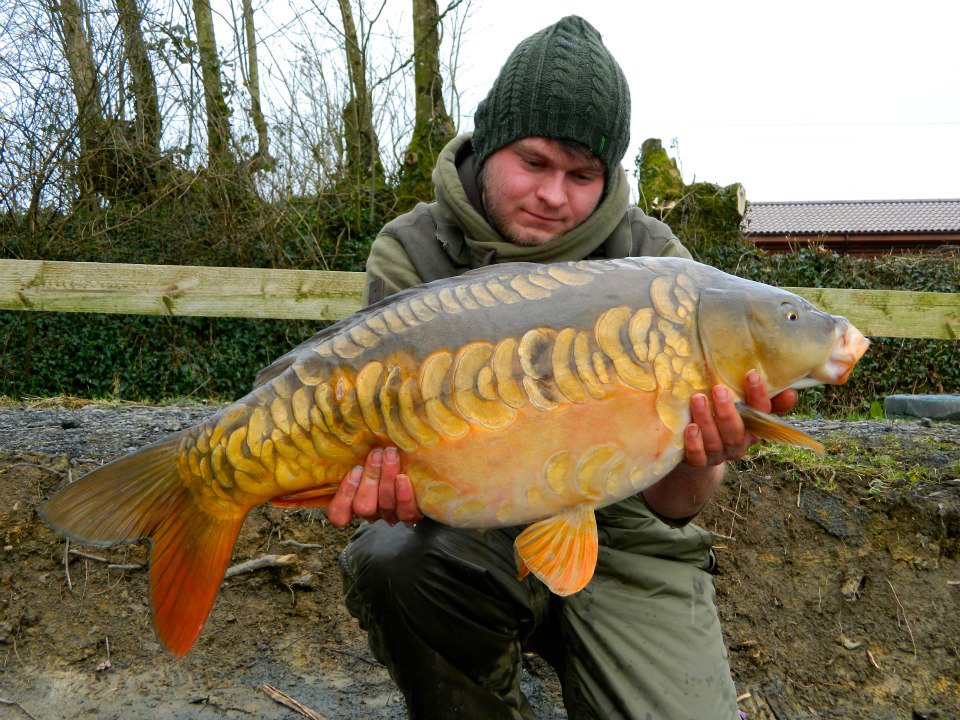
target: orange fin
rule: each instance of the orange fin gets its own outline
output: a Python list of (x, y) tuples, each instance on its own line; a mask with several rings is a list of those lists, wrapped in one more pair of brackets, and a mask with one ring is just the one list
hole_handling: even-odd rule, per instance
[(518, 568), (517, 580), (522, 580), (530, 574), (530, 569), (526, 565), (523, 560), (516, 552), (516, 561)]
[(598, 555), (598, 538), (594, 507), (584, 503), (557, 515), (530, 525), (514, 540), (520, 579), (530, 571), (557, 595), (566, 596), (582, 590), (593, 577)]
[(309, 507), (326, 508), (329, 504), (336, 492), (338, 486), (322, 486), (310, 489), (277, 497), (270, 500), (270, 504), (282, 508), (305, 508)]
[(173, 656), (182, 657), (195, 642), (211, 610), (247, 510), (238, 506), (236, 518), (217, 518), (206, 514), (180, 478), (177, 461), (181, 434), (176, 434), (101, 467), (62, 489), (48, 500), (41, 509), (41, 516), (53, 529), (83, 544), (106, 546), (130, 543), (142, 538), (151, 538), (151, 600), (155, 627), (161, 643)]
[(822, 457), (826, 454), (823, 445), (803, 431), (793, 427), (775, 416), (764, 413), (738, 402), (736, 407), (747, 429), (759, 438), (811, 450)]

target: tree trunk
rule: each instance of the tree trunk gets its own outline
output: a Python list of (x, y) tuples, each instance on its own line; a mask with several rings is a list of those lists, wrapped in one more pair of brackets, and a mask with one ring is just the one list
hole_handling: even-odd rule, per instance
[(454, 135), (453, 122), (445, 107), (439, 57), (440, 43), (439, 31), (440, 19), (436, 0), (413, 0), (415, 87), (415, 123), (412, 138), (404, 157), (401, 185), (401, 194), (409, 202), (430, 200), (433, 195), (431, 178), (434, 165), (441, 149)]
[(360, 45), (349, 0), (338, 0), (343, 26), (351, 97), (343, 110), (346, 158), (346, 174), (348, 179), (359, 187), (380, 187), (384, 181), (384, 173), (379, 154), (379, 143), (374, 126), (372, 100), (366, 81), (366, 59)]
[(244, 28), (247, 47), (247, 55), (248, 67), (246, 82), (251, 101), (251, 117), (258, 139), (258, 146), (255, 154), (249, 164), (251, 171), (273, 169), (277, 161), (269, 154), (269, 139), (267, 125), (262, 111), (259, 78), (257, 47), (252, 4), (251, 0), (243, 0), (242, 7)]
[(207, 126), (208, 164), (211, 170), (233, 169), (236, 165), (235, 158), (231, 150), (230, 111), (225, 99), (224, 95), (211, 9), (209, 0), (192, 0), (204, 95)]
[(115, 0), (118, 17), (124, 40), (125, 58), (132, 80), (131, 87), (135, 101), (136, 119), (134, 133), (139, 145), (159, 156), (162, 125), (155, 74), (148, 53), (142, 30), (142, 13), (138, 0)]
[(107, 117), (98, 73), (103, 72), (98, 66), (91, 48), (85, 13), (78, 0), (52, 0), (49, 7), (69, 68), (77, 110), (77, 126), (80, 148), (77, 164), (77, 179), (81, 200), (88, 201), (93, 192), (111, 203), (121, 200), (146, 200), (152, 197), (157, 178), (165, 166), (160, 150), (161, 119), (155, 78), (141, 30), (141, 12), (136, 0), (115, 0), (127, 64), (130, 71), (135, 102), (135, 120), (130, 122), (118, 117)]
[(77, 0), (51, 0), (49, 7), (54, 26), (57, 30), (70, 73), (74, 97), (77, 105), (77, 127), (80, 145), (80, 158), (78, 170), (78, 180), (81, 186), (81, 195), (87, 195), (95, 183), (86, 165), (91, 156), (97, 154), (103, 141), (106, 124), (97, 73), (97, 67), (88, 38), (85, 33), (83, 12)]

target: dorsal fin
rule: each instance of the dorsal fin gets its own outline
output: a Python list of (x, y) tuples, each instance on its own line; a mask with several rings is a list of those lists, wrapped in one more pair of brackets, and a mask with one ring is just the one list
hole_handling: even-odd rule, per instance
[(517, 272), (525, 267), (530, 269), (541, 267), (533, 263), (504, 263), (475, 269), (461, 275), (437, 280), (405, 289), (366, 307), (339, 321), (321, 330), (314, 335), (280, 357), (258, 372), (254, 380), (253, 389), (264, 385), (282, 374), (293, 365), (307, 348), (311, 348), (375, 314), (383, 308), (429, 291), (434, 291), (448, 285), (454, 285), (472, 281), (476, 281), (477, 277), (487, 274), (507, 274)]

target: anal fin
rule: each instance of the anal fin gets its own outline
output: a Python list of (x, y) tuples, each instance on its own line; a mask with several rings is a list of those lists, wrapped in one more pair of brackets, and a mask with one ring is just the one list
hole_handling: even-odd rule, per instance
[(598, 555), (598, 537), (594, 509), (591, 505), (583, 504), (569, 509), (558, 515), (536, 522), (525, 529), (515, 540), (515, 549), (517, 556), (518, 574), (521, 579), (530, 571), (554, 593), (561, 596), (570, 595), (584, 588), (593, 577)]
[(270, 504), (277, 507), (286, 508), (307, 508), (311, 507), (322, 508), (326, 508), (329, 504), (336, 492), (338, 486), (321, 486), (298, 492), (276, 497), (270, 500)]

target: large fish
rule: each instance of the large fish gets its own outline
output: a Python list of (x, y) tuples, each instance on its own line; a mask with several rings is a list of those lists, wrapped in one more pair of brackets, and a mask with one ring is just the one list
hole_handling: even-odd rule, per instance
[[(531, 524), (516, 540), (519, 573), (532, 572), (558, 594), (574, 593), (589, 583), (597, 560), (595, 509), (632, 495), (658, 481), (681, 461), (691, 395), (721, 382), (742, 399), (745, 373), (756, 368), (771, 392), (844, 381), (869, 343), (846, 319), (823, 313), (793, 294), (678, 258), (636, 258), (546, 265), (500, 265), (404, 291), (317, 334), (261, 372), (253, 391), (206, 421), (107, 464), (59, 491), (42, 507), (43, 518), (56, 530), (83, 543), (107, 546), (150, 538), (151, 598), (156, 631), (168, 652), (180, 657), (197, 639), (212, 607), (245, 515), (265, 501), (287, 507), (326, 506), (346, 473), (377, 446), (397, 445), (423, 514), (456, 527), (479, 528)], [(758, 436), (822, 450), (812, 438), (774, 418), (740, 406), (747, 427)]]

